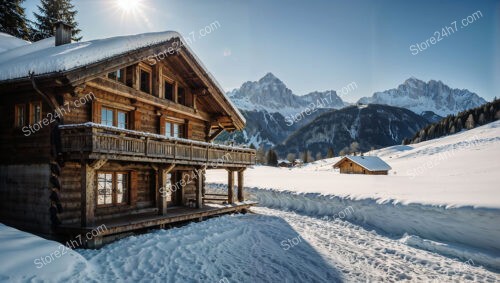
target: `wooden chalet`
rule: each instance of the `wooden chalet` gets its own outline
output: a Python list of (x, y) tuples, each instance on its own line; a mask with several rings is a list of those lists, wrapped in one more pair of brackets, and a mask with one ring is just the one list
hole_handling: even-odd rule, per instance
[[(4, 119), (0, 126), (0, 222), (25, 230), (46, 235), (75, 235), (105, 224), (107, 229), (89, 241), (88, 246), (99, 246), (105, 237), (148, 227), (163, 227), (172, 223), (243, 210), (255, 203), (244, 200), (243, 185), (244, 169), (255, 163), (255, 151), (251, 149), (218, 145), (211, 142), (223, 131), (241, 130), (245, 125), (245, 119), (224, 94), (221, 88), (195, 55), (184, 43), (181, 36), (174, 32), (145, 34), (74, 43), (70, 42), (71, 29), (63, 23), (57, 23), (56, 39), (47, 46), (47, 40), (24, 45), (0, 53), (0, 113)], [(205, 194), (205, 169), (226, 169), (228, 173), (228, 192), (224, 197)], [(235, 194), (235, 172), (237, 176), (238, 190)], [(218, 205), (211, 202), (218, 199), (222, 200)]]
[(332, 166), (339, 169), (341, 174), (356, 174), (379, 175), (388, 175), (388, 171), (392, 168), (388, 164), (378, 157), (376, 156), (346, 156)]

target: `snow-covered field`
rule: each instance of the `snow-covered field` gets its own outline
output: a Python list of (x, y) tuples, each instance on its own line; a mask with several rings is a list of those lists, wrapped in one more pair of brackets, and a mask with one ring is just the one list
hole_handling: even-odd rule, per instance
[(215, 218), (199, 223), (192, 223), (184, 227), (167, 230), (159, 230), (146, 234), (129, 237), (108, 245), (99, 250), (80, 250), (69, 252), (38, 270), (33, 259), (43, 257), (59, 249), (58, 244), (0, 225), (0, 251), (9, 250), (8, 254), (0, 253), (0, 281), (5, 282), (378, 282), (382, 281), (447, 282), (454, 281), (499, 282), (500, 275), (477, 266), (473, 260), (461, 261), (413, 247), (407, 243), (407, 239), (392, 239), (344, 221), (321, 219), (268, 208), (254, 208), (256, 214), (232, 215)]
[[(245, 172), (245, 181), (246, 191), (263, 206), (294, 211), (307, 215), (322, 216), (335, 215), (346, 207), (353, 207), (354, 213), (347, 219), (354, 223), (374, 228), (389, 235), (402, 237), (406, 234), (440, 243), (427, 242), (419, 244), (420, 247), (463, 259), (471, 258), (482, 265), (500, 269), (500, 188), (498, 184), (498, 173), (500, 169), (500, 120), (481, 127), (454, 135), (409, 146), (396, 146), (369, 152), (384, 159), (393, 169), (388, 176), (344, 175), (333, 170), (332, 166), (339, 158), (327, 159), (310, 164), (302, 168), (287, 169), (258, 166)], [(224, 189), (227, 182), (227, 173), (221, 170), (208, 172), (207, 181), (212, 183), (213, 188)], [(441, 243), (446, 243), (446, 249)]]
[[(393, 168), (388, 176), (348, 175), (335, 173), (331, 166), (340, 159), (339, 157), (315, 162), (304, 167), (291, 169), (260, 166), (245, 171), (245, 187), (267, 188), (282, 191), (291, 191), (305, 193), (319, 193), (352, 199), (376, 199), (378, 203), (392, 201), (405, 204), (415, 203), (420, 204), (442, 205), (450, 207), (465, 206), (488, 208), (500, 208), (500, 186), (498, 186), (498, 174), (500, 170), (500, 120), (487, 125), (451, 136), (407, 146), (402, 145), (394, 146), (368, 153), (379, 156)], [(227, 183), (227, 173), (223, 170), (210, 170), (206, 181), (214, 183)]]

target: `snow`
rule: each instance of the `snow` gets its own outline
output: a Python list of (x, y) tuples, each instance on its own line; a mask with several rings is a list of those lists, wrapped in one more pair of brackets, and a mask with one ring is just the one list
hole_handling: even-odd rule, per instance
[[(364, 168), (371, 171), (379, 171), (390, 170), (391, 168), (390, 166), (377, 156), (346, 156), (345, 158), (350, 160), (358, 164)], [(333, 165), (334, 167), (342, 161), (341, 159), (340, 161)]]
[[(340, 174), (331, 167), (341, 158), (327, 159), (293, 169), (258, 166), (245, 172), (246, 189), (252, 199), (258, 201), (260, 205), (273, 208), (291, 210), (310, 215), (321, 216), (334, 214), (347, 206), (353, 207), (356, 213), (348, 220), (359, 225), (373, 227), (390, 235), (401, 237), (406, 234), (441, 243), (468, 248), (445, 250), (457, 258), (469, 257), (483, 265), (500, 269), (500, 197), (497, 184), (497, 175), (500, 170), (500, 120), (478, 128), (442, 138), (406, 146), (395, 146), (367, 153), (381, 157), (393, 168), (389, 176), (379, 176)], [(208, 170), (207, 181), (215, 188), (224, 189), (227, 182), (227, 173), (219, 170)], [(445, 251), (433, 246), (433, 250)], [(424, 248), (430, 245), (419, 245)]]
[[(268, 208), (254, 208), (257, 214), (231, 215), (213, 218), (200, 223), (192, 223), (182, 227), (165, 230), (155, 230), (148, 233), (129, 237), (107, 245), (99, 250), (78, 250), (71, 252), (77, 255), (55, 261), (41, 269), (34, 275), (33, 258), (44, 253), (33, 254), (23, 242), (1, 241), (2, 249), (7, 246), (16, 253), (14, 257), (27, 259), (20, 268), (26, 276), (16, 275), (16, 271), (4, 265), (0, 265), (1, 280), (11, 282), (242, 282), (369, 282), (409, 280), (421, 282), (441, 282), (473, 280), (481, 282), (494, 282), (500, 279), (499, 275), (481, 267), (475, 262), (449, 258), (408, 245), (402, 240), (389, 238), (367, 229), (339, 220), (322, 219)], [(33, 238), (40, 247), (47, 247), (46, 253), (53, 249), (52, 242), (18, 231), (12, 236)], [(2, 252), (0, 258), (3, 264), (8, 263), (10, 254)], [(71, 275), (62, 277), (58, 272)]]
[(164, 32), (151, 33), (127, 36), (122, 36), (95, 40), (84, 42), (77, 42), (38, 50), (22, 56), (14, 56), (4, 60), (0, 69), (0, 81), (27, 77), (31, 71), (38, 75), (62, 71), (66, 71), (80, 67), (131, 51), (145, 47), (165, 42), (175, 37), (181, 37), (177, 32), (168, 31)]
[(20, 46), (21, 47), (14, 48), (0, 54), (0, 64), (4, 63), (15, 58), (19, 58), (20, 56), (24, 56), (31, 53), (47, 49), (55, 46), (55, 40), (53, 36), (49, 38), (45, 39), (32, 43)]
[(31, 44), (29, 42), (15, 37), (6, 33), (0, 32), (0, 54), (11, 49), (27, 45)]
[(52, 241), (46, 240), (37, 236), (15, 229), (0, 223), (0, 260), (2, 263), (0, 266), (0, 282), (63, 282), (83, 271), (93, 273), (92, 266), (88, 264), (87, 260), (78, 253), (70, 249), (65, 248), (59, 243)]
[[(358, 200), (363, 199), (372, 199), (380, 203), (391, 202), (406, 204), (425, 204), (449, 207), (471, 206), (475, 208), (487, 208), (500, 209), (500, 195), (497, 187), (492, 185), (497, 183), (497, 174), (500, 170), (500, 120), (487, 125), (442, 138), (406, 146), (398, 145), (366, 153), (365, 156), (378, 156), (392, 167), (389, 176), (377, 176), (341, 174), (332, 168), (335, 163), (339, 161), (339, 157), (318, 161), (299, 168), (292, 169), (257, 166), (245, 171), (245, 182), (247, 187), (270, 188), (280, 191), (288, 191), (304, 193), (316, 193)], [(227, 183), (227, 173), (222, 170), (209, 170), (207, 176), (210, 183)]]

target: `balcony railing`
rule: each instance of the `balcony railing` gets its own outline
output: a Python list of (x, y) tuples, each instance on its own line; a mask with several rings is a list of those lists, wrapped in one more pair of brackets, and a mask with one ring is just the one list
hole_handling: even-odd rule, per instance
[(63, 153), (77, 155), (82, 153), (97, 154), (122, 157), (129, 156), (131, 160), (141, 160), (148, 161), (158, 159), (189, 164), (203, 164), (208, 163), (208, 166), (214, 167), (236, 165), (255, 165), (255, 150), (215, 144), (184, 139), (170, 138), (156, 134), (115, 128), (92, 123), (86, 123), (84, 124), (78, 124), (64, 125), (60, 126)]

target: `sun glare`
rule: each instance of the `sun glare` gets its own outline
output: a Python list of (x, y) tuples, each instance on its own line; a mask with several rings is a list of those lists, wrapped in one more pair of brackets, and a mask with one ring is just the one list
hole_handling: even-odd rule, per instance
[(140, 7), (140, 1), (142, 0), (115, 0), (116, 3), (118, 8), (127, 13), (133, 13), (137, 11)]

